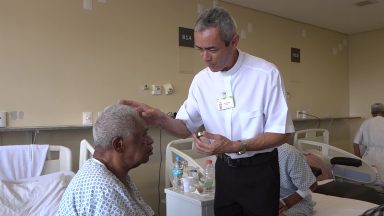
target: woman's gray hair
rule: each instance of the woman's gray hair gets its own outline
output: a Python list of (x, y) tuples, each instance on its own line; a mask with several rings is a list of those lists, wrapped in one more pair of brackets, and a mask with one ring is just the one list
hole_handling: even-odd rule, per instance
[(121, 137), (125, 139), (132, 136), (138, 126), (144, 125), (143, 121), (140, 117), (135, 109), (126, 105), (118, 104), (114, 104), (106, 108), (97, 119), (93, 127), (93, 136), (95, 147), (97, 146), (101, 147), (105, 149), (111, 146), (113, 138), (117, 137)]
[(237, 27), (235, 21), (232, 17), (225, 9), (219, 7), (215, 7), (213, 8), (205, 10), (203, 13), (202, 12), (196, 21), (194, 31), (197, 32), (201, 32), (209, 28), (214, 27), (218, 27), (219, 29), (220, 35), (224, 42), (227, 47), (237, 32)]

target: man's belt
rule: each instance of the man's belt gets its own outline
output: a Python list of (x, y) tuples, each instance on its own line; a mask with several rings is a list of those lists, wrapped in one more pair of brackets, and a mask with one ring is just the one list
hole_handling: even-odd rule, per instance
[(229, 156), (223, 153), (224, 154), (221, 154), (217, 155), (218, 158), (230, 167), (240, 167), (253, 166), (265, 163), (265, 162), (270, 161), (270, 160), (273, 156), (275, 153), (277, 156), (277, 149), (272, 150), (274, 151), (269, 152), (257, 153), (254, 155), (250, 157), (243, 158), (239, 158), (233, 159)]

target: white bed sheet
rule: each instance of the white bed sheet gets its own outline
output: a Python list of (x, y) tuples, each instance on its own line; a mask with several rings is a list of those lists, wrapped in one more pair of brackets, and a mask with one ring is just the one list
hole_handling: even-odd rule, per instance
[(47, 150), (48, 152), (49, 145), (45, 144), (41, 144), (37, 145), (33, 144), (27, 145), (16, 145), (0, 146), (0, 179), (12, 180), (26, 178), (35, 177), (40, 176), (43, 169), (44, 164), (46, 160)]
[(356, 216), (360, 215), (367, 210), (374, 207), (378, 206), (378, 205), (371, 203), (363, 201), (352, 199), (338, 197), (332, 196), (316, 193), (312, 193), (312, 198), (316, 203), (315, 208), (315, 216), (339, 216), (343, 215), (352, 216)]
[(32, 216), (42, 215), (47, 216), (56, 215), (62, 195), (75, 173), (68, 171), (62, 171), (36, 177), (18, 180), (1, 180), (0, 185), (0, 215), (15, 216), (29, 215)]

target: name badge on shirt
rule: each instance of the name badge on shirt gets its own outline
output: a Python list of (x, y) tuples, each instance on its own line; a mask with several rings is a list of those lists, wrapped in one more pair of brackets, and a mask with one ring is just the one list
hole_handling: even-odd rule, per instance
[(218, 98), (217, 101), (217, 107), (219, 111), (222, 110), (230, 109), (235, 107), (233, 97), (231, 96), (226, 96), (222, 98)]

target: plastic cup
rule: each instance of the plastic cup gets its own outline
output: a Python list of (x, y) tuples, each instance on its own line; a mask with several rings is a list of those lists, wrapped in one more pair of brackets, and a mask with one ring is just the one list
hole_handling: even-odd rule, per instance
[(193, 184), (193, 177), (191, 176), (187, 176), (183, 178), (183, 184), (184, 192), (191, 192), (193, 189), (192, 182)]

